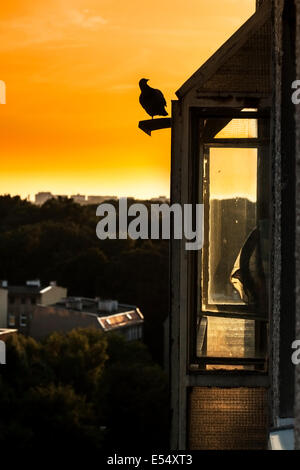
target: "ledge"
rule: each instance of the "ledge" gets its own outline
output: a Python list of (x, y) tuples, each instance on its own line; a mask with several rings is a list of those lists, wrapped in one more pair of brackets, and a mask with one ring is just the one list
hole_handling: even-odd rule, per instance
[(139, 128), (148, 135), (150, 136), (153, 131), (162, 129), (171, 128), (172, 120), (171, 118), (160, 118), (156, 119), (152, 119), (139, 122)]

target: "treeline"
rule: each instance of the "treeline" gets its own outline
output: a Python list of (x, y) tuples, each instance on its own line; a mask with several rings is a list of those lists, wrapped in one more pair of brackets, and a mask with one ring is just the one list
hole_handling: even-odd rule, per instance
[[(99, 240), (96, 235), (96, 227), (99, 219), (96, 215), (96, 206), (81, 206), (68, 199), (61, 198), (49, 200), (40, 207), (18, 197), (2, 196), (0, 200), (0, 279), (8, 280), (12, 284), (21, 284), (30, 279), (38, 278), (43, 282), (56, 281), (60, 285), (68, 288), (68, 294), (78, 296), (112, 298), (124, 303), (138, 305), (145, 317), (145, 340), (155, 360), (162, 363), (163, 353), (163, 323), (168, 314), (168, 294), (169, 248), (167, 241), (130, 240)], [(118, 210), (118, 202), (111, 202)], [(132, 204), (133, 200), (128, 200), (128, 205)]]
[(91, 452), (105, 452), (108, 456), (112, 451), (123, 452), (148, 452), (154, 449), (168, 449), (168, 429), (169, 425), (167, 380), (160, 367), (153, 362), (145, 346), (138, 342), (126, 342), (122, 337), (115, 335), (105, 335), (97, 330), (89, 329), (77, 329), (67, 334), (55, 333), (41, 342), (18, 335), (10, 337), (7, 342), (7, 365), (1, 366), (0, 383), (0, 447), (7, 452), (34, 451), (45, 452), (45, 455), (60, 454), (74, 456), (77, 451), (89, 457)]

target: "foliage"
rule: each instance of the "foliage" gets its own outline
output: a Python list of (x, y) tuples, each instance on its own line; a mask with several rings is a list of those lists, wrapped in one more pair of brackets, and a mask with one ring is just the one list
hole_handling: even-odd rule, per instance
[(99, 413), (107, 427), (108, 431), (105, 437), (105, 448), (114, 451), (126, 451), (139, 449), (139, 452), (157, 449), (168, 449), (168, 430), (169, 416), (168, 389), (165, 375), (159, 366), (153, 363), (147, 350), (143, 344), (136, 342), (126, 344), (123, 338), (111, 336), (109, 340), (108, 349), (109, 360), (100, 383), (97, 403), (102, 404), (99, 409)]
[(114, 335), (106, 335), (94, 329), (78, 329), (65, 334), (55, 333), (40, 343), (20, 335), (10, 337), (7, 342), (7, 365), (1, 367), (0, 386), (0, 447), (15, 450), (47, 450), (50, 446), (61, 452), (73, 452), (78, 448), (82, 452), (119, 450), (131, 447), (140, 450), (168, 447), (168, 398), (166, 378), (160, 367), (154, 364), (145, 345), (138, 342), (127, 343), (124, 338)]
[(110, 298), (139, 306), (145, 318), (145, 345), (138, 342), (127, 343), (124, 338), (114, 335), (104, 335), (95, 330), (74, 330), (67, 334), (55, 333), (40, 343), (20, 335), (11, 337), (7, 342), (7, 365), (0, 368), (0, 448), (16, 450), (43, 449), (48, 452), (50, 448), (73, 452), (77, 447), (83, 451), (129, 449), (150, 451), (155, 448), (168, 449), (168, 395), (166, 378), (161, 368), (153, 361), (162, 362), (163, 352), (163, 323), (168, 313), (168, 243), (163, 241), (98, 240), (95, 232), (97, 223), (96, 206), (81, 206), (67, 199), (51, 200), (39, 207), (17, 197), (1, 196), (0, 201), (0, 279), (6, 279), (11, 284), (23, 284), (26, 280), (38, 278), (44, 283), (54, 280), (68, 288), (68, 295)]

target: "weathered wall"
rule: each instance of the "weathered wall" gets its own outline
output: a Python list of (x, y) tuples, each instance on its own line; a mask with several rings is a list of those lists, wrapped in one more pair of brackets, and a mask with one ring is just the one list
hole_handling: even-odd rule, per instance
[[(277, 92), (276, 101), (276, 107), (277, 111), (276, 120), (276, 148), (277, 146), (276, 158), (279, 162), (286, 148), (282, 148), (282, 142), (279, 138), (284, 122), (282, 114), (282, 105), (279, 101), (281, 97), (279, 90), (287, 91), (287, 99), (291, 100), (292, 91), (291, 86), (292, 79), (282, 85), (282, 76), (285, 72), (284, 67), (282, 68), (282, 62), (284, 62), (282, 43), (282, 12), (284, 4), (291, 6), (292, 1), (295, 1), (296, 9), (296, 14), (297, 32), (296, 43), (292, 46), (296, 48), (296, 61), (297, 69), (296, 78), (300, 79), (300, 0), (275, 0), (275, 19), (276, 45), (275, 49), (276, 71), (276, 80), (275, 84)], [(295, 190), (296, 206), (292, 208), (294, 212), (293, 216), (296, 218), (295, 241), (295, 255), (296, 261), (295, 278), (295, 298), (296, 328), (295, 337), (300, 340), (300, 108), (298, 104), (296, 110), (292, 108), (291, 113), (296, 112), (296, 159), (294, 168), (296, 180), (296, 192)], [(300, 366), (296, 367), (295, 402), (294, 410), (295, 424), (295, 449), (300, 450)], [(275, 404), (277, 403), (276, 388), (276, 378), (275, 381)], [(290, 100), (285, 106), (290, 106), (291, 102)], [(287, 133), (291, 129), (286, 129)], [(283, 330), (281, 334), (286, 334)]]
[(273, 199), (274, 203), (273, 210), (273, 232), (274, 236), (272, 249), (273, 259), (273, 294), (272, 317), (271, 329), (272, 341), (272, 349), (271, 353), (272, 357), (272, 417), (273, 425), (276, 425), (276, 419), (279, 414), (279, 360), (280, 338), (280, 304), (281, 300), (280, 296), (281, 286), (281, 137), (281, 81), (282, 41), (282, 25), (281, 20), (283, 8), (283, 0), (274, 0), (274, 29), (275, 33), (274, 38), (274, 85), (274, 104), (273, 115), (275, 119), (273, 123), (273, 168), (272, 168), (274, 180), (273, 187)]
[[(296, 335), (297, 339), (300, 339), (300, 104), (296, 108)], [(296, 366), (296, 388), (295, 411), (295, 427), (296, 449), (300, 451), (300, 366)], [(296, 5), (297, 37), (296, 43), (297, 69), (297, 79), (300, 79), (300, 0), (295, 0)]]
[(56, 286), (50, 286), (52, 287), (48, 290), (41, 294), (41, 298), (40, 303), (43, 305), (51, 305), (62, 300), (62, 299), (67, 297), (67, 289), (62, 287)]

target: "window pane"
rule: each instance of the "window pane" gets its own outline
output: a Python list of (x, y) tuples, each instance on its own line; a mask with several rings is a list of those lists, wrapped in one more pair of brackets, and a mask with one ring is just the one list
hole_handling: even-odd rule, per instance
[(207, 258), (203, 266), (206, 271), (207, 285), (203, 287), (208, 290), (203, 298), (203, 310), (207, 307), (206, 303), (216, 305), (244, 305), (250, 302), (250, 285), (244, 285), (244, 281), (241, 277), (240, 257), (245, 250), (249, 250), (249, 265), (251, 259), (255, 266), (255, 240), (251, 242), (251, 233), (255, 234), (256, 222), (257, 176), (257, 149), (239, 148), (210, 148), (206, 163), (207, 163), (206, 186), (205, 190), (209, 211), (208, 221), (209, 229), (206, 233), (207, 241), (203, 256)]
[[(213, 142), (214, 139), (258, 139), (258, 119), (240, 119), (238, 118), (234, 119), (222, 117), (213, 119), (205, 119), (203, 122), (202, 137), (205, 142)], [(261, 124), (260, 126), (262, 130), (261, 132), (265, 134), (263, 131), (263, 127), (266, 123), (266, 120), (260, 120)]]
[(233, 357), (238, 358), (253, 358), (256, 356), (255, 337), (255, 321), (250, 320), (215, 317), (203, 317), (202, 324), (198, 330), (198, 357), (210, 357), (229, 358)]
[[(269, 242), (270, 238), (270, 173), (271, 165), (268, 145), (269, 123), (267, 119), (238, 119), (219, 115), (219, 117), (200, 120), (200, 152), (202, 169), (201, 173), (200, 198), (204, 205), (204, 244), (199, 261), (198, 279), (199, 301), (197, 314), (196, 349), (197, 362), (192, 366), (200, 370), (235, 370), (266, 371), (266, 362), (268, 319), (268, 299), (270, 252)], [(245, 143), (241, 139), (257, 139), (255, 143)], [(226, 139), (222, 143), (216, 139)]]
[(258, 132), (257, 119), (233, 119), (217, 134), (215, 136), (216, 139), (220, 139), (245, 138), (258, 138)]

